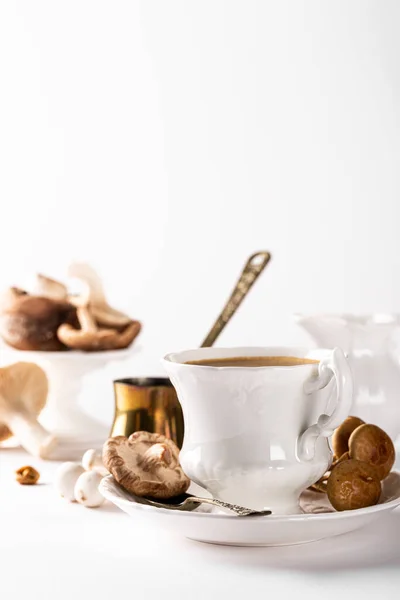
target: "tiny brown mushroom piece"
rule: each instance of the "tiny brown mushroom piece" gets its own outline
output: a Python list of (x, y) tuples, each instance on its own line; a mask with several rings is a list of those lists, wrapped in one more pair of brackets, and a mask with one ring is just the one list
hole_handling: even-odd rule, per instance
[(395, 450), (393, 442), (387, 434), (382, 429), (375, 425), (369, 424), (364, 424), (356, 429), (349, 438), (349, 453), (351, 458), (366, 462), (374, 468), (380, 480), (383, 480), (390, 472), (395, 461)]
[(134, 321), (121, 331), (114, 329), (104, 329), (98, 328), (90, 309), (87, 305), (77, 307), (77, 316), (81, 329), (77, 329), (69, 324), (64, 324), (59, 327), (57, 334), (61, 342), (71, 349), (87, 351), (101, 351), (121, 349), (128, 347), (133, 341), (140, 331), (141, 325), (138, 321)]
[(16, 480), (19, 484), (24, 485), (35, 485), (38, 481), (40, 477), (40, 473), (32, 466), (24, 466), (17, 470), (15, 474), (16, 474)]
[(45, 373), (37, 364), (20, 362), (0, 369), (0, 439), (4, 440), (14, 434), (22, 446), (33, 455), (43, 458), (48, 458), (56, 443), (56, 438), (43, 428), (41, 424), (37, 421), (37, 417), (45, 405), (48, 391), (48, 382)]
[(37, 296), (31, 296), (14, 290), (13, 292), (9, 291), (7, 296), (3, 296), (4, 301), (0, 316), (0, 334), (4, 341), (10, 346), (20, 350), (33, 351), (54, 351), (65, 350), (65, 346), (60, 341), (57, 336), (57, 330), (62, 323), (76, 324), (76, 309), (70, 303)]
[(357, 427), (364, 424), (364, 421), (358, 418), (359, 417), (349, 416), (343, 422), (334, 432), (332, 436), (332, 448), (335, 456), (340, 457), (349, 450), (348, 444), (350, 436)]
[(337, 465), (328, 480), (327, 485), (327, 491), (328, 497), (333, 507), (338, 511), (359, 509), (374, 505), (378, 503), (381, 492), (381, 486), (380, 481), (373, 467), (366, 463), (351, 459), (343, 462)]
[(123, 488), (139, 497), (150, 497), (160, 499), (166, 499), (175, 497), (185, 493), (190, 485), (190, 481), (181, 468), (179, 461), (179, 449), (173, 441), (160, 434), (139, 431), (127, 438), (123, 436), (118, 436), (108, 439), (103, 448), (103, 461), (105, 466)]

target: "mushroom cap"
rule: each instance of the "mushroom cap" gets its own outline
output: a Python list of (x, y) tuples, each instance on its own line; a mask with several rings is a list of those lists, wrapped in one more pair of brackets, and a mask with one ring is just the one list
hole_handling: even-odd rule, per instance
[(106, 306), (98, 305), (92, 303), (91, 308), (93, 315), (99, 325), (105, 327), (111, 327), (120, 330), (122, 330), (128, 326), (133, 321), (130, 317), (124, 313), (107, 305)]
[(179, 449), (173, 441), (160, 434), (138, 431), (127, 438), (123, 436), (117, 436), (106, 441), (103, 448), (103, 461), (105, 466), (123, 488), (139, 497), (150, 497), (160, 499), (166, 499), (178, 496), (187, 491), (190, 481), (181, 468), (179, 461)]
[(340, 463), (333, 470), (327, 482), (327, 491), (328, 497), (333, 507), (338, 511), (359, 509), (377, 504), (381, 493), (381, 486), (380, 481), (373, 467), (366, 463), (356, 460), (350, 459)]
[(76, 308), (67, 302), (54, 300), (38, 296), (20, 295), (7, 307), (3, 310), (0, 316), (0, 335), (7, 344), (20, 350), (30, 350), (53, 351), (66, 349), (57, 337), (57, 330), (61, 323), (69, 322), (76, 324)]
[(388, 435), (382, 429), (375, 425), (369, 424), (364, 424), (357, 428), (351, 435), (349, 441), (349, 453), (351, 458), (357, 460), (366, 462), (374, 468), (380, 480), (382, 480), (388, 475), (392, 468), (395, 461), (395, 449), (392, 441)]
[(38, 273), (36, 276), (36, 280), (34, 286), (32, 290), (32, 295), (35, 295), (48, 298), (55, 300), (67, 300), (68, 292), (67, 288), (65, 285), (58, 281), (48, 277), (42, 274)]
[(16, 287), (11, 287), (6, 290), (0, 295), (0, 311), (2, 312), (12, 307), (14, 303), (19, 297), (28, 295), (26, 291)]
[(76, 462), (68, 461), (60, 465), (56, 471), (54, 479), (54, 486), (60, 496), (71, 502), (75, 502), (74, 488), (78, 479), (85, 471), (82, 465)]
[(344, 453), (348, 451), (348, 443), (350, 436), (356, 428), (365, 423), (364, 421), (357, 417), (353, 416), (348, 416), (343, 422), (334, 432), (332, 436), (332, 447), (334, 454), (339, 459)]
[(68, 347), (72, 349), (87, 351), (101, 351), (127, 348), (133, 341), (140, 331), (142, 325), (137, 321), (133, 321), (121, 331), (113, 329), (84, 330), (75, 328), (67, 323), (60, 326), (57, 332), (59, 340)]
[(103, 477), (98, 471), (86, 471), (80, 475), (76, 482), (74, 489), (74, 497), (77, 502), (89, 508), (95, 508), (100, 506), (104, 503), (105, 499), (99, 491), (99, 485)]
[(19, 405), (23, 409), (27, 409), (36, 416), (38, 415), (45, 406), (48, 392), (48, 380), (44, 371), (37, 365), (33, 363), (23, 362), (19, 362), (8, 366), (0, 368), (0, 441), (7, 439), (13, 435), (7, 426), (1, 423), (1, 409), (11, 402), (14, 406)]

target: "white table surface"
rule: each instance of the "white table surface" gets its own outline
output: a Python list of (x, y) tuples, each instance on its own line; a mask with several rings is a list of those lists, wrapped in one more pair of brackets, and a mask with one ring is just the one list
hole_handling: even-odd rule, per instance
[[(148, 528), (138, 529), (131, 519), (114, 506), (107, 504), (97, 509), (87, 509), (77, 504), (69, 504), (57, 496), (51, 483), (57, 463), (34, 460), (21, 450), (2, 449), (0, 453), (0, 597), (9, 600), (24, 598), (31, 600), (97, 600), (117, 597), (174, 600), (182, 598), (226, 598), (238, 596), (268, 598), (323, 598), (329, 600), (356, 594), (363, 600), (389, 594), (394, 598), (400, 598), (400, 509), (358, 532), (319, 542), (300, 546), (275, 548), (238, 548), (201, 544)], [(14, 471), (25, 464), (32, 464), (41, 472), (41, 484), (34, 486), (21, 486), (15, 482)]]

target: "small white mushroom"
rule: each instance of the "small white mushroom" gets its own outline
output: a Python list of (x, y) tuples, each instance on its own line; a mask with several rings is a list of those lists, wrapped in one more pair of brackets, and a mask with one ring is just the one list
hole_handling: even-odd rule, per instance
[(76, 482), (81, 475), (85, 473), (84, 469), (78, 462), (64, 462), (57, 470), (55, 476), (54, 485), (58, 493), (67, 500), (71, 502), (75, 502), (75, 496), (74, 491)]
[(94, 508), (101, 506), (105, 500), (99, 490), (99, 485), (102, 479), (102, 475), (98, 472), (93, 470), (91, 471), (87, 471), (80, 475), (76, 483), (74, 492), (76, 501), (85, 506), (85, 507)]
[(85, 470), (88, 471), (94, 470), (98, 472), (103, 476), (108, 474), (107, 470), (104, 466), (101, 453), (94, 449), (88, 449), (84, 454), (82, 458), (82, 465)]

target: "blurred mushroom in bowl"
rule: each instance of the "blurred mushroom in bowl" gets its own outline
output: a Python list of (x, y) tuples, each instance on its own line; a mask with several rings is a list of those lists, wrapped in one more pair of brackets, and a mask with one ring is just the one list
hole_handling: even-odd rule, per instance
[(68, 323), (65, 323), (60, 326), (57, 332), (58, 339), (66, 346), (71, 349), (87, 351), (99, 351), (121, 349), (128, 347), (141, 330), (141, 324), (137, 321), (132, 321), (122, 330), (107, 328), (102, 328), (98, 326), (94, 317), (90, 305), (84, 302), (80, 305), (79, 299), (76, 299), (77, 307), (77, 316), (80, 328), (79, 329)]
[(69, 269), (69, 277), (80, 280), (84, 285), (86, 290), (84, 297), (71, 295), (66, 285), (42, 274), (37, 274), (31, 293), (13, 286), (0, 295), (0, 335), (6, 344), (18, 350), (33, 351), (51, 351), (74, 350), (94, 351), (124, 349), (130, 345), (141, 330), (141, 323), (110, 306), (107, 302), (100, 277), (89, 265), (74, 262)]
[(0, 318), (0, 335), (9, 346), (21, 350), (34, 351), (38, 350), (47, 351), (55, 351), (65, 349), (63, 343), (58, 339), (57, 334), (58, 327), (63, 323), (77, 324), (75, 307), (66, 301), (37, 296), (32, 296), (26, 293), (21, 293), (11, 288), (2, 304)]

